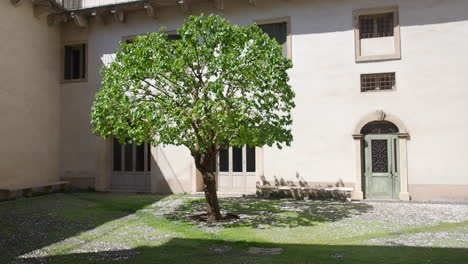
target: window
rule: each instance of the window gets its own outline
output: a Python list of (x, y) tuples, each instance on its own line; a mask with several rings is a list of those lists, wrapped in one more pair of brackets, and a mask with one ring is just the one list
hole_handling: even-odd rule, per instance
[(371, 38), (375, 38), (393, 36), (394, 34), (394, 30), (393, 13), (384, 13), (386, 14), (368, 15), (364, 15), (359, 17), (360, 39)]
[(221, 150), (219, 153), (219, 171), (222, 172), (229, 172), (229, 150)]
[[(181, 38), (176, 32), (177, 31), (172, 31), (168, 32), (168, 40), (171, 41), (177, 40)], [(134, 42), (136, 37), (139, 35), (130, 35), (132, 36), (127, 36), (122, 38), (122, 39), (126, 44), (130, 44)]]
[(283, 55), (286, 57), (291, 58), (291, 46), (290, 25), (290, 21), (289, 16), (285, 18), (271, 19), (267, 20), (257, 21), (256, 22), (260, 28), (272, 38), (274, 38), (283, 48)]
[(378, 74), (362, 74), (361, 77), (361, 92), (377, 91), (384, 90), (390, 90), (395, 89), (395, 73), (380, 73)]
[(151, 171), (151, 151), (150, 146), (147, 142), (141, 145), (131, 144), (122, 145), (114, 138), (113, 147), (113, 171), (118, 172), (147, 172)]
[(247, 172), (256, 173), (256, 151), (255, 147), (246, 146), (241, 148), (237, 147), (232, 147), (226, 150), (221, 150), (219, 153), (219, 163), (218, 172), (229, 172), (240, 173)]
[(362, 9), (353, 11), (355, 31), (355, 58), (356, 62), (373, 61), (397, 59), (401, 58), (400, 28), (399, 21), (399, 14), (398, 7), (383, 7), (385, 8)]
[(64, 80), (82, 80), (86, 78), (85, 73), (86, 75), (86, 44), (79, 44), (75, 45), (64, 45)]
[(255, 155), (256, 157), (256, 151), (254, 147), (251, 147), (247, 146), (246, 151), (246, 171), (249, 172), (255, 172), (256, 170), (256, 160)]
[(233, 172), (242, 172), (243, 170), (243, 149), (241, 148), (236, 147), (232, 147), (232, 158)]
[(177, 34), (169, 34), (168, 36), (168, 40), (171, 41), (178, 40), (182, 38)]

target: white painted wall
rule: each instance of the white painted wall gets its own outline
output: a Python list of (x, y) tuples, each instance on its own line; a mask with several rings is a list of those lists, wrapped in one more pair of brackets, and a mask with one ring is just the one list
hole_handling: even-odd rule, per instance
[[(291, 16), (293, 67), (290, 71), (291, 83), (297, 95), (293, 129), (294, 141), (291, 147), (280, 150), (273, 148), (264, 148), (264, 173), (269, 180), (276, 177), (294, 181), (298, 175), (308, 182), (354, 182), (354, 147), (351, 135), (358, 121), (368, 113), (378, 110), (382, 110), (400, 118), (408, 128), (411, 138), (408, 144), (409, 184), (468, 184), (468, 138), (468, 123), (465, 116), (468, 111), (468, 76), (465, 72), (468, 67), (468, 2), (463, 0), (442, 1), (438, 0), (396, 0), (258, 1), (256, 7), (249, 6), (247, 1), (232, 1), (225, 2), (225, 11), (221, 12), (212, 8), (212, 4), (194, 6), (193, 13), (220, 13), (234, 23), (246, 25), (255, 20)], [(99, 177), (104, 177), (105, 172), (97, 173), (96, 153), (105, 148), (100, 139), (90, 133), (89, 124), (89, 111), (94, 94), (100, 87), (99, 69), (101, 65), (101, 57), (114, 51), (122, 37), (156, 30), (163, 25), (169, 30), (175, 30), (186, 16), (175, 7), (162, 9), (158, 20), (150, 19), (145, 12), (131, 13), (126, 24), (110, 24), (105, 26), (93, 20), (88, 30), (77, 29), (72, 25), (63, 30), (64, 41), (81, 39), (88, 41), (89, 49), (88, 83), (62, 84), (63, 94), (63, 124), (63, 172), (67, 170), (87, 170)], [(398, 5), (400, 12), (402, 60), (356, 63), (354, 51), (353, 9), (384, 7)], [(397, 90), (372, 93), (360, 93), (360, 73), (396, 72)], [(193, 173), (186, 169), (191, 166), (192, 161), (185, 151), (172, 149), (168, 159), (182, 179), (189, 179)]]
[(376, 56), (384, 54), (384, 55), (389, 54), (394, 54), (395, 52), (395, 44), (394, 46), (395, 41), (393, 36), (391, 37), (369, 38), (360, 40), (361, 46), (360, 48), (361, 52), (361, 56)]

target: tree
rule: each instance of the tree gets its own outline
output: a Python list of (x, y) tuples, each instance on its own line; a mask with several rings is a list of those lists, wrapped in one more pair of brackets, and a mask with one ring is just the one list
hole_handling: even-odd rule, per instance
[(287, 72), (292, 66), (291, 61), (283, 56), (281, 46), (267, 35), (256, 24), (245, 27), (230, 24), (227, 20), (215, 15), (205, 16), (190, 16), (177, 32), (181, 39), (170, 41), (163, 27), (160, 33), (150, 33), (137, 37), (135, 41), (129, 44), (121, 43), (113, 62), (101, 69), (102, 87), (97, 94), (92, 110), (91, 118), (94, 132), (105, 138), (114, 137), (124, 144), (126, 140), (139, 144), (147, 141), (153, 145), (169, 145), (186, 146), (191, 152), (197, 169), (203, 175), (204, 191), (207, 204), (207, 216), (209, 221), (216, 221), (222, 218), (217, 198), (215, 173), (213, 168), (219, 151), (231, 147), (275, 145), (280, 148), (291, 143), (292, 135), (290, 128), (292, 124), (291, 111), (294, 106), (294, 93), (288, 83), (289, 78)]

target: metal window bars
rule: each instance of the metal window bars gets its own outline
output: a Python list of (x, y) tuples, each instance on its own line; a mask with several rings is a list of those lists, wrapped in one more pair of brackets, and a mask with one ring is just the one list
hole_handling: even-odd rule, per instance
[(375, 91), (386, 90), (390, 90), (395, 88), (395, 73), (379, 73), (377, 74), (362, 74), (361, 77), (361, 92)]
[(394, 36), (394, 18), (393, 13), (383, 13), (385, 14), (368, 15), (364, 15), (359, 17), (359, 25), (360, 39), (372, 38), (385, 37)]

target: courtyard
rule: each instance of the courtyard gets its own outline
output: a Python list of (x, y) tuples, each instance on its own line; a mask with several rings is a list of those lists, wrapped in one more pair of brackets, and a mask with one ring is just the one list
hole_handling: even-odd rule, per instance
[(238, 214), (240, 219), (233, 222), (209, 224), (192, 220), (191, 216), (206, 210), (202, 197), (183, 195), (162, 196), (154, 195), (89, 193), (60, 193), (0, 203), (0, 263), (216, 263), (405, 263), (468, 263), (468, 204), (409, 203), (391, 202), (342, 202), (330, 200), (313, 200), (299, 201), (286, 199), (266, 200), (251, 198), (224, 198), (220, 200), (222, 211)]

